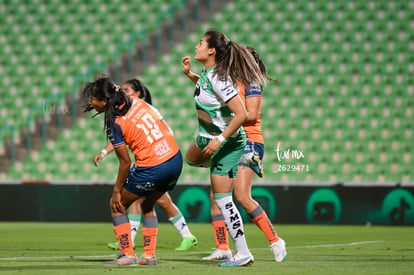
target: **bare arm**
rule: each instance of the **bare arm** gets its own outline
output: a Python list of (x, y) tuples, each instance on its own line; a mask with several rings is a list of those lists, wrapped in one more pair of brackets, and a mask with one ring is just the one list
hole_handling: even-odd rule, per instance
[[(94, 165), (97, 167), (99, 166), (98, 163), (100, 161), (105, 157), (105, 155), (113, 151), (113, 147), (111, 143), (112, 142), (108, 142), (102, 151), (96, 155), (95, 156), (93, 160)], [(107, 152), (105, 153), (104, 154), (104, 149)]]
[(196, 73), (191, 72), (190, 68), (191, 66), (191, 57), (187, 56), (184, 56), (182, 60), (183, 69), (182, 70), (185, 75), (195, 84), (196, 84), (199, 78), (199, 75), (195, 74)]
[(114, 187), (112, 196), (111, 201), (111, 208), (114, 213), (120, 212), (121, 213), (125, 213), (125, 207), (121, 203), (121, 192), (128, 176), (129, 171), (131, 162), (128, 151), (125, 145), (115, 148), (115, 152), (119, 161), (118, 173)]
[[(226, 139), (233, 135), (241, 126), (245, 122), (247, 118), (247, 113), (243, 103), (238, 95), (230, 99), (226, 104), (234, 114), (234, 116), (231, 121), (227, 128), (220, 134)], [(203, 154), (211, 155), (215, 153), (219, 148), (222, 142), (217, 138), (210, 141), (208, 145), (203, 149)]]
[(234, 114), (234, 116), (227, 128), (222, 132), (222, 136), (227, 139), (228, 138), (236, 132), (246, 120), (247, 118), (247, 113), (242, 101), (239, 96), (235, 96), (230, 100), (226, 103), (227, 105)]
[(246, 98), (246, 104), (247, 118), (246, 122), (250, 122), (258, 120), (257, 119), (261, 104), (261, 100), (262, 100), (261, 96), (256, 96), (252, 97)]

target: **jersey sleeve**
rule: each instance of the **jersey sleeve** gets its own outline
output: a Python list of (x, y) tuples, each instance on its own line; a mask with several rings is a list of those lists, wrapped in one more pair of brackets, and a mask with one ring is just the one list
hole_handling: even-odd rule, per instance
[(153, 106), (149, 104), (148, 105), (154, 112), (158, 117), (161, 121), (162, 120), (164, 119), (162, 115), (161, 114), (158, 109), (157, 109)]
[(251, 83), (249, 88), (247, 89), (245, 89), (245, 97), (247, 98), (257, 96), (262, 96), (263, 90), (262, 86), (260, 85), (255, 84)]
[(222, 101), (226, 103), (234, 97), (238, 95), (238, 92), (230, 79), (225, 80), (217, 79), (219, 78), (215, 75), (214, 75), (211, 80), (211, 82), (214, 92), (220, 97)]
[(122, 134), (122, 130), (119, 124), (115, 123), (114, 126), (114, 128), (110, 129), (107, 130), (107, 135), (109, 140), (113, 146), (115, 148), (125, 144), (125, 142)]

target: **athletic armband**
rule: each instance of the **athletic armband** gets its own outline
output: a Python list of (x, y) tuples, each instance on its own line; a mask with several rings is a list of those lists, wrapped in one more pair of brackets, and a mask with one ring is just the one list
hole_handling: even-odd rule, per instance
[(222, 144), (225, 140), (225, 139), (223, 135), (221, 134), (217, 136), (217, 138)]
[(106, 156), (108, 152), (107, 151), (105, 148), (101, 150), (101, 153), (104, 155), (102, 156)]

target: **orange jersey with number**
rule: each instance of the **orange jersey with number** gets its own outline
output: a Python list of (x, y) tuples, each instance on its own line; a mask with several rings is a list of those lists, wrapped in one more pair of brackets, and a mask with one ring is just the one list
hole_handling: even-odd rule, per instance
[(260, 104), (256, 121), (246, 122), (242, 125), (246, 133), (248, 141), (256, 142), (264, 144), (264, 142), (261, 127), (261, 118), (262, 100), (261, 102), (263, 90), (261, 85), (250, 84), (250, 89), (246, 90), (243, 84), (239, 83), (238, 86), (240, 96), (246, 106), (247, 106), (246, 102), (253, 97), (260, 97)]
[(179, 149), (172, 132), (159, 113), (155, 108), (140, 99), (134, 99), (133, 103), (128, 112), (124, 115), (116, 118), (115, 123), (115, 128), (108, 133), (108, 137), (115, 148), (127, 144), (135, 157), (135, 165), (144, 167), (153, 166), (163, 163), (173, 157), (179, 150)]

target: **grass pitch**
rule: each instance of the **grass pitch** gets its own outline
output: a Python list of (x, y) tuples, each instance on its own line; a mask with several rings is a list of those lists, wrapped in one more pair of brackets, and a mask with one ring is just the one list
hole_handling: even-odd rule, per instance
[[(307, 274), (414, 274), (414, 227), (360, 226), (275, 225), (275, 227), (280, 236), (284, 238), (287, 244), (288, 256), (284, 263), (276, 263), (262, 232), (254, 224), (244, 224), (248, 244), (255, 258), (255, 262), (252, 266), (235, 268), (219, 268), (218, 262), (202, 261), (201, 258), (209, 254), (214, 245), (210, 224), (190, 224), (191, 231), (199, 239), (199, 245), (190, 251), (174, 251), (181, 241), (180, 237), (171, 224), (160, 224), (157, 250), (158, 266), (134, 266), (120, 267), (103, 265), (104, 261), (113, 259), (116, 252), (107, 248), (106, 243), (114, 241), (112, 225), (108, 223), (31, 223), (25, 222), (17, 223), (1, 222), (0, 227), (0, 274), (174, 274), (212, 274), (217, 273), (226, 274)], [(136, 241), (136, 253), (140, 254), (142, 250), (140, 234)]]

